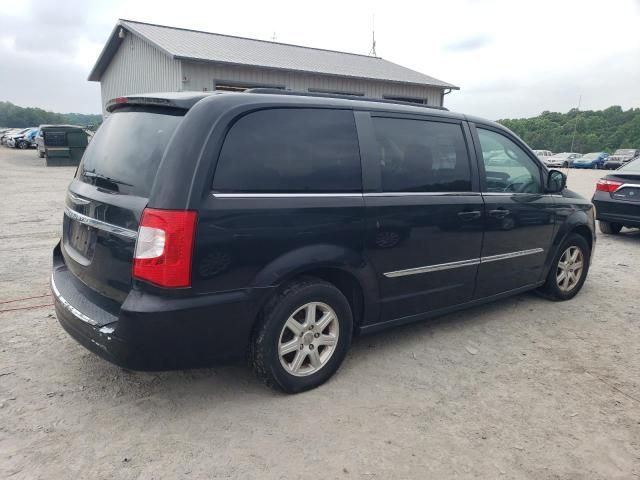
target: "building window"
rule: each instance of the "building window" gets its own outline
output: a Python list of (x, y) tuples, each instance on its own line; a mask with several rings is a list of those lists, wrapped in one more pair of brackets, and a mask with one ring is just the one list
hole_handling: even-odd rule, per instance
[(427, 99), (423, 98), (410, 97), (398, 96), (383, 95), (383, 98), (388, 100), (412, 103), (423, 105), (427, 105), (428, 103)]
[(244, 91), (248, 89), (259, 88), (285, 89), (285, 85), (276, 85), (259, 83), (243, 82), (232, 81), (224, 80), (214, 80), (213, 89), (219, 91), (231, 91), (240, 92)]
[(313, 93), (319, 93), (336, 95), (353, 96), (364, 96), (364, 92), (357, 92), (339, 91), (326, 89), (310, 88), (309, 87), (308, 92)]

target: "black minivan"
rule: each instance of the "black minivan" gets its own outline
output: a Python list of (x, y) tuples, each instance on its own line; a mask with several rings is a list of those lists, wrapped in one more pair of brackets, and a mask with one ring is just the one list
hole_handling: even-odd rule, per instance
[(261, 380), (286, 392), (299, 392), (322, 384), (339, 368), (354, 335), (412, 322), (534, 289), (555, 300), (568, 300), (578, 293), (586, 278), (595, 244), (593, 208), (589, 201), (566, 189), (563, 173), (547, 169), (520, 139), (497, 123), (433, 108), (381, 101), (279, 91), (259, 90), (241, 93), (174, 93), (121, 97), (108, 104), (109, 115), (89, 145), (67, 193), (62, 240), (54, 249), (51, 283), (59, 322), (72, 336), (91, 351), (123, 367), (142, 370), (211, 365), (248, 358)]

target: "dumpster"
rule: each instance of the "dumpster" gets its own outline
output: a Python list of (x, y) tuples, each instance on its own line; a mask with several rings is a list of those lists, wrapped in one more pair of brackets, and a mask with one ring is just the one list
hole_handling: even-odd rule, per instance
[(81, 126), (67, 125), (41, 125), (36, 140), (37, 147), (40, 158), (46, 158), (46, 166), (78, 166), (86, 148), (88, 141), (88, 137), (86, 132)]

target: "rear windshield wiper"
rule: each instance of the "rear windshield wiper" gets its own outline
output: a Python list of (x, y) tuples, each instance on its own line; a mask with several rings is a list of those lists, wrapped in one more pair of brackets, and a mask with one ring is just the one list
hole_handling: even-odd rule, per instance
[(112, 183), (126, 186), (133, 187), (133, 185), (116, 179), (114, 179), (105, 175), (90, 171), (83, 171), (82, 175), (86, 177), (99, 179)]

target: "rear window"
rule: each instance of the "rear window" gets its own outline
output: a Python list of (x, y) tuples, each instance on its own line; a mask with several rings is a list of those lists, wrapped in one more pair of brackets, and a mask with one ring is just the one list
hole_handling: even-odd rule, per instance
[(109, 116), (99, 128), (86, 150), (78, 172), (78, 177), (81, 181), (125, 194), (148, 197), (161, 159), (169, 140), (183, 118), (184, 111), (163, 109), (162, 112), (138, 109), (129, 106), (126, 111), (117, 111)]
[(222, 147), (215, 173), (213, 189), (218, 192), (241, 193), (284, 193), (361, 192), (361, 173), (359, 149), (353, 113), (345, 110), (311, 109), (284, 109), (259, 110), (240, 118), (231, 128)]

